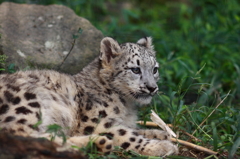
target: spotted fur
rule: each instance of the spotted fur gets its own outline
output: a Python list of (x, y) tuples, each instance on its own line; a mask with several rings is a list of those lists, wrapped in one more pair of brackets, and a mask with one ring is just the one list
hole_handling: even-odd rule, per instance
[[(158, 90), (157, 82), (159, 78), (158, 67), (159, 67), (151, 39), (149, 37), (141, 39), (136, 43), (127, 43), (119, 45), (116, 41), (108, 37), (102, 40), (100, 46), (100, 56), (87, 66), (78, 74), (72, 76), (49, 70), (22, 71), (12, 74), (5, 74), (0, 76), (0, 126), (2, 130), (18, 135), (38, 137), (49, 137), (46, 131), (48, 125), (53, 124), (58, 124), (63, 128), (65, 133), (69, 138), (66, 144), (69, 145), (85, 146), (89, 141), (94, 141), (101, 152), (108, 152), (112, 150), (114, 146), (120, 146), (124, 149), (128, 150), (130, 149), (144, 155), (149, 155), (162, 156), (177, 153), (177, 147), (170, 142), (167, 133), (159, 130), (141, 130), (136, 127), (137, 112), (136, 103), (141, 105), (150, 103), (153, 96)], [(39, 127), (33, 126), (41, 120)], [(59, 138), (54, 141), (60, 143)]]

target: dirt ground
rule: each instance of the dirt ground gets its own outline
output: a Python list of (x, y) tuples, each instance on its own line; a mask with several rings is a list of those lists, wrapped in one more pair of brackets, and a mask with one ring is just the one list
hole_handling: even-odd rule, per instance
[[(204, 152), (198, 151), (194, 149), (183, 146), (180, 146), (179, 148), (179, 152), (178, 156), (182, 156), (191, 158), (202, 159), (227, 159), (228, 157), (228, 153), (226, 152), (221, 152), (219, 153), (215, 156)], [(233, 159), (239, 159), (240, 157), (240, 156), (235, 155)]]

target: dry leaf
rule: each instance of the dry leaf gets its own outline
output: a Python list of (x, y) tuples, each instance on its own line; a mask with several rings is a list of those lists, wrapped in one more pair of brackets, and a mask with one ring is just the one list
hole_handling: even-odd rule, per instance
[(150, 116), (151, 120), (164, 130), (168, 132), (171, 136), (176, 137), (176, 135), (167, 125), (152, 109), (151, 112), (152, 110), (151, 117)]

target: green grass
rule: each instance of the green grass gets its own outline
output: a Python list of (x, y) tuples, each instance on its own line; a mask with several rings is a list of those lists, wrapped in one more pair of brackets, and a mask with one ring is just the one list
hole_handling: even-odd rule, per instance
[[(133, 0), (124, 2), (119, 0), (102, 0), (98, 1), (90, 0), (36, 0), (12, 0), (21, 3), (56, 4), (62, 4), (68, 6), (74, 10), (78, 15), (86, 18), (102, 31), (105, 36), (110, 36), (121, 42), (132, 41), (136, 41), (144, 36), (152, 36), (160, 65), (160, 70), (161, 79), (159, 83), (160, 92), (150, 107), (142, 107), (139, 115), (141, 120), (150, 120), (149, 115), (150, 109), (154, 109), (166, 122), (174, 124), (174, 130), (180, 132), (180, 138), (186, 140), (190, 138), (180, 131), (188, 132), (201, 140), (195, 143), (219, 152), (227, 152), (230, 159), (235, 154), (240, 155), (239, 145), (240, 129), (240, 39), (240, 2), (237, 0), (219, 1), (215, 0), (203, 0), (199, 1), (193, 0), (180, 1), (166, 0), (161, 1), (155, 0), (147, 1)], [(125, 5), (129, 7), (121, 7)]]

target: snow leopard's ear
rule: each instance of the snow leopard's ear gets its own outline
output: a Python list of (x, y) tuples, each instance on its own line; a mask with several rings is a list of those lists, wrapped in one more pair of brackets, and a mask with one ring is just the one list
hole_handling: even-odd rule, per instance
[(139, 39), (137, 42), (137, 44), (141, 45), (149, 49), (150, 49), (154, 50), (154, 46), (152, 44), (152, 38), (150, 37), (146, 37)]
[(121, 54), (121, 49), (118, 43), (118, 42), (113, 39), (109, 37), (104, 37), (106, 38), (102, 39), (100, 47), (100, 54), (99, 59), (106, 64), (109, 64), (111, 61), (113, 59), (119, 55)]

